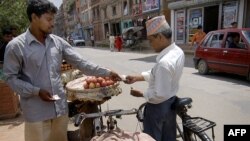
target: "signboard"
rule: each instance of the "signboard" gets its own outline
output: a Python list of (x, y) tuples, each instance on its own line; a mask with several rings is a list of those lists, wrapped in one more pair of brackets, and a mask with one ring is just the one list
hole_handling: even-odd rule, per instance
[(185, 29), (185, 17), (184, 10), (179, 10), (181, 11), (176, 11), (175, 16), (176, 14), (175, 18), (176, 16), (176, 40), (180, 41), (184, 41)]
[(145, 12), (153, 11), (154, 10), (158, 10), (160, 5), (159, 2), (159, 0), (142, 0), (142, 10), (143, 14)]
[(233, 22), (237, 22), (237, 2), (235, 1), (233, 2), (229, 2), (224, 4), (223, 7), (223, 28), (227, 28), (231, 27), (231, 23)]

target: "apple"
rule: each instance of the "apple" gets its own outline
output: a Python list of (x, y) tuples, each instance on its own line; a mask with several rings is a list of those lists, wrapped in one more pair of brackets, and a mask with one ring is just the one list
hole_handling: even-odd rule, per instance
[(101, 86), (101, 85), (98, 81), (97, 83), (95, 83), (96, 88), (102, 87)]
[(110, 80), (110, 78), (109, 77), (105, 77), (105, 80)]
[(102, 77), (98, 77), (97, 80), (97, 82), (101, 83), (104, 79)]
[(107, 83), (104, 79), (101, 83), (101, 87), (106, 87), (107, 85)]
[(92, 89), (96, 88), (95, 87), (95, 83), (91, 82), (89, 84), (89, 88)]

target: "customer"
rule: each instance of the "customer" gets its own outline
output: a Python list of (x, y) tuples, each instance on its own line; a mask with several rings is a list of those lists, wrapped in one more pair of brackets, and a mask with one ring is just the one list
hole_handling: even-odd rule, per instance
[(202, 31), (202, 27), (200, 24), (197, 28), (197, 32), (193, 35), (192, 39), (192, 43), (191, 44), (194, 48), (195, 50), (197, 48), (199, 44), (206, 35), (206, 33)]
[(144, 128), (144, 132), (152, 136), (155, 140), (160, 141), (176, 141), (176, 115), (175, 111), (171, 109), (171, 106), (175, 101), (179, 86), (179, 81), (183, 71), (185, 57), (183, 51), (176, 44), (172, 42), (172, 33), (171, 29), (164, 16), (159, 16), (151, 19), (146, 22), (147, 37), (153, 49), (157, 52), (160, 52), (156, 59), (156, 63), (152, 69), (148, 71), (140, 73), (142, 75), (128, 75), (125, 82), (129, 84), (139, 81), (149, 81), (149, 86), (144, 93), (138, 90), (131, 89), (131, 95), (138, 97), (144, 97), (147, 102), (144, 112), (144, 119), (143, 124)]
[[(119, 80), (120, 78), (117, 73), (114, 72), (82, 59), (82, 58), (78, 53), (74, 51), (70, 44), (58, 36), (51, 34), (54, 26), (54, 19), (57, 9), (52, 3), (47, 0), (29, 0), (27, 7), (27, 13), (30, 23), (30, 25), (26, 32), (16, 37), (7, 45), (3, 69), (6, 81), (15, 92), (20, 95), (21, 103), (21, 108), (22, 108), (25, 121), (25, 141), (67, 141), (68, 110), (66, 94), (61, 81), (61, 65), (63, 58), (69, 63), (82, 71), (87, 75), (109, 76), (113, 79)], [(61, 99), (54, 99), (56, 95)]]
[(93, 48), (95, 45), (95, 39), (93, 33), (91, 36), (91, 41)]
[(237, 28), (238, 26), (237, 22), (232, 22), (231, 24), (231, 28)]
[(114, 37), (111, 33), (109, 37), (110, 45), (110, 51), (113, 52), (114, 50), (115, 37)]

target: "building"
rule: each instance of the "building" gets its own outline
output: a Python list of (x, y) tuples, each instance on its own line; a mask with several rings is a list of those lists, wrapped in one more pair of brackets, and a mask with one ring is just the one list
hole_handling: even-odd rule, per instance
[(250, 9), (250, 2), (246, 0), (174, 0), (176, 1), (170, 0), (168, 6), (169, 9), (171, 9), (171, 25), (173, 25), (174, 36), (173, 40), (178, 43), (183, 44), (190, 42), (193, 35), (196, 31), (197, 25), (202, 25), (204, 32), (208, 33), (209, 31), (226, 28), (230, 27), (232, 22), (237, 22), (239, 28), (244, 27), (250, 27), (250, 11), (246, 9)]

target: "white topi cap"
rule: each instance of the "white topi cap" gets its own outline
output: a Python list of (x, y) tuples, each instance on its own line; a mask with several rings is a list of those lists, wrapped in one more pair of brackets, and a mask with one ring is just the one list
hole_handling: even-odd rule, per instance
[(160, 16), (158, 16), (151, 19), (146, 22), (147, 36), (153, 35), (154, 34), (159, 33), (165, 30), (170, 28), (170, 27), (166, 20), (164, 15)]

